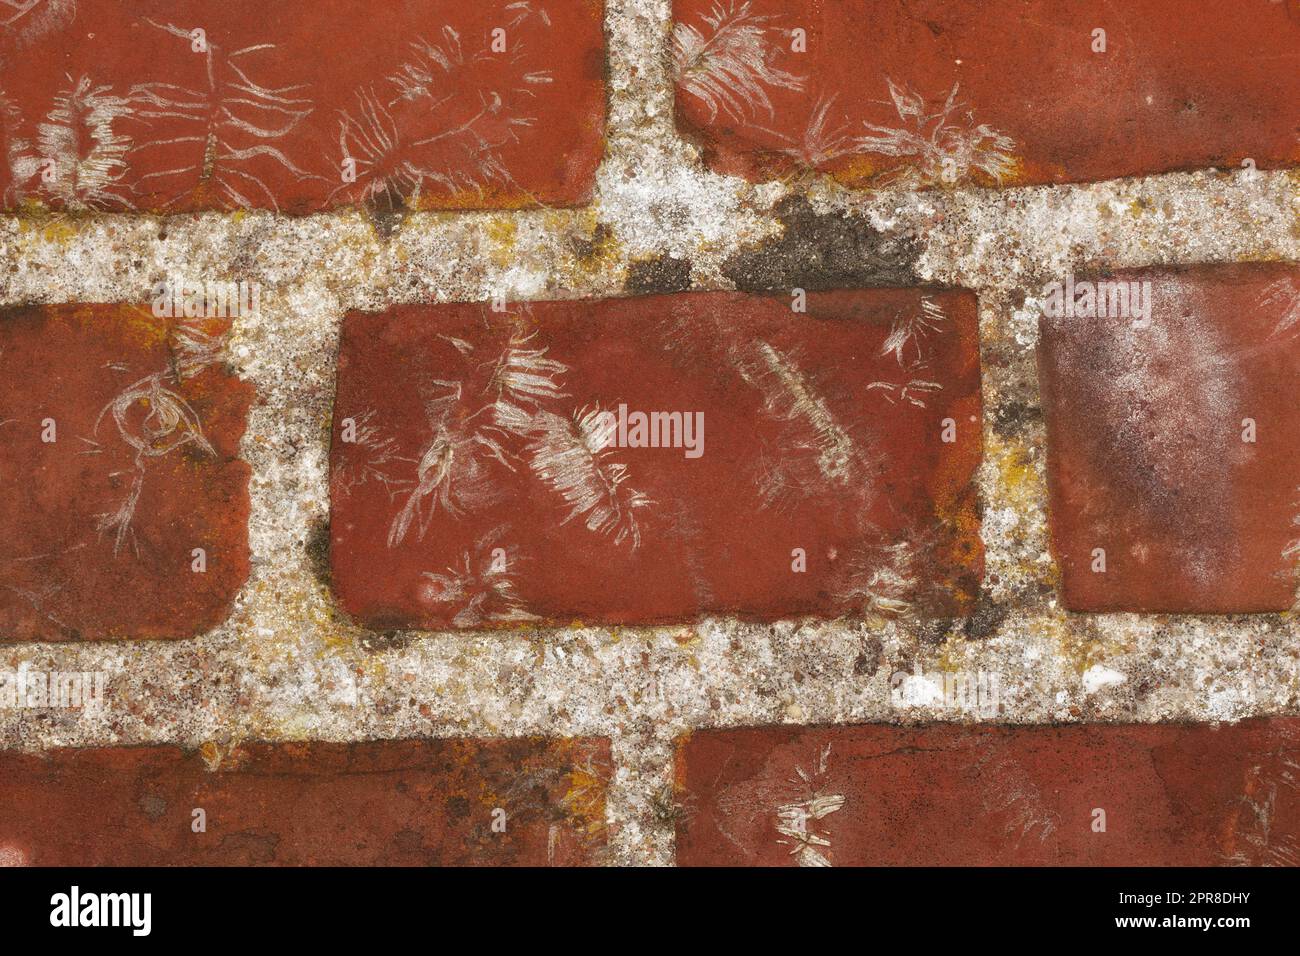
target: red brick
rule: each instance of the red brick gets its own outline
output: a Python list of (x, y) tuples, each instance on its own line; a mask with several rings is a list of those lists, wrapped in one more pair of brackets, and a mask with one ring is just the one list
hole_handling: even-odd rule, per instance
[[(35, 866), (280, 865), (572, 865), (592, 862), (605, 844), (605, 793), (610, 773), (607, 741), (520, 739), (516, 740), (411, 740), (340, 744), (332, 743), (246, 744), (224, 752), (211, 744), (191, 753), (172, 746), (55, 751), (42, 755), (0, 754), (0, 856)], [(207, 830), (194, 833), (195, 809), (204, 810)], [(504, 820), (504, 832), (493, 831), (494, 820)]]
[[(103, 0), (92, 3), (34, 0), (31, 11), (0, 20), (0, 192), (8, 209), (32, 200), (60, 209), (184, 211), (259, 207), (299, 213), (362, 203), (374, 209), (505, 208), (583, 203), (604, 147), (603, 4), (598, 0), (484, 0), (370, 5), (341, 0), (278, 4), (255, 0)], [(355, 182), (343, 180), (347, 158), (356, 160)], [(502, 50), (493, 51), (495, 29), (504, 29)], [(53, 180), (42, 176), (47, 159)]]
[[(963, 291), (877, 290), (809, 294), (806, 315), (792, 313), (790, 297), (711, 293), (577, 303), (541, 303), (497, 315), (484, 305), (420, 306), (346, 316), (341, 347), (332, 454), (332, 565), (335, 590), (345, 610), (375, 628), (508, 626), (533, 622), (680, 622), (711, 611), (756, 619), (911, 609), (921, 614), (960, 614), (977, 591), (983, 563), (971, 481), (981, 450), (976, 302)], [(599, 447), (591, 417), (622, 406), (633, 412), (683, 412), (683, 422), (704, 416), (703, 454), (691, 459), (683, 447)], [(794, 572), (796, 547), (806, 553), (806, 572)]]
[[(1151, 282), (1151, 327), (1129, 318), (1042, 317), (1039, 362), (1047, 431), (1053, 549), (1062, 574), (1062, 600), (1067, 608), (1086, 611), (1246, 612), (1287, 610), (1294, 603), (1300, 542), (1300, 412), (1295, 395), (1300, 376), (1300, 268), (1270, 263), (1129, 272), (1107, 277), (1111, 281)], [(1105, 570), (1096, 562), (1095, 548), (1104, 551)]]
[[(1300, 810), (1296, 774), (1300, 753), (1300, 721), (1287, 719), (1214, 727), (1202, 725), (1094, 725), (1021, 727), (940, 725), (918, 728), (877, 725), (833, 728), (720, 730), (695, 733), (679, 744), (677, 760), (679, 815), (677, 857), (679, 865), (1093, 865), (1172, 866), (1197, 865), (1300, 865)], [(1104, 811), (1104, 833), (1094, 829), (1098, 809)]]
[[(854, 186), (894, 183), (925, 187), (951, 182), (1019, 184), (1086, 181), (1214, 166), (1238, 166), (1249, 157), (1261, 169), (1300, 163), (1300, 7), (1292, 1), (1247, 0), (1213, 12), (1194, 0), (1132, 0), (1104, 5), (1091, 0), (987, 0), (978, 4), (930, 0), (674, 0), (678, 127), (701, 144), (713, 168), (759, 180), (817, 170)], [(1092, 52), (1095, 29), (1106, 31), (1106, 52)], [(796, 28), (806, 31), (806, 52), (795, 52)]]
[[(183, 638), (209, 629), (223, 620), (249, 569), (247, 533), (249, 467), (236, 457), (253, 391), (225, 370), (218, 353), (227, 325), (223, 320), (156, 319), (148, 308), (125, 305), (23, 307), (0, 312), (0, 481), (6, 489), (0, 500), (0, 641)], [(198, 556), (206, 569), (195, 571)]]

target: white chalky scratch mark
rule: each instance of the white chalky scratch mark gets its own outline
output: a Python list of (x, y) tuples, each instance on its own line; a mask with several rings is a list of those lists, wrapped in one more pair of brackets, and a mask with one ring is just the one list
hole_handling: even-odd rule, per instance
[(45, 607), (46, 600), (63, 590), (63, 584), (48, 583), (39, 591), (24, 588), (14, 585), (4, 584), (0, 586), (24, 599), (41, 616), (58, 627), (64, 632), (72, 633), (76, 630)]
[(1224, 855), (1227, 862), (1239, 865), (1265, 865), (1294, 867), (1300, 865), (1300, 844), (1295, 835), (1287, 832), (1274, 833), (1274, 825), (1279, 800), (1298, 798), (1286, 792), (1299, 789), (1295, 772), (1300, 766), (1287, 757), (1277, 756), (1282, 768), (1270, 764), (1268, 771), (1262, 764), (1253, 765), (1246, 773), (1246, 781), (1240, 801), (1248, 814), (1248, 822), (1243, 824), (1239, 816), (1234, 828), (1250, 849), (1234, 847), (1232, 853)]
[(683, 91), (701, 101), (708, 108), (710, 123), (722, 113), (740, 121), (761, 110), (771, 117), (773, 110), (767, 88), (803, 90), (804, 79), (772, 65), (774, 47), (769, 38), (771, 18), (754, 14), (748, 1), (716, 2), (710, 13), (702, 16), (704, 27), (678, 22), (673, 29), (673, 79)]
[[(874, 498), (874, 478), (863, 449), (835, 417), (813, 374), (802, 369), (798, 355), (779, 349), (761, 338), (740, 339), (716, 325), (706, 350), (731, 369), (762, 398), (762, 414), (780, 427), (776, 436), (759, 435), (759, 448), (754, 459), (752, 478), (764, 507), (785, 510), (812, 496), (838, 490), (857, 489), (866, 503)], [(675, 316), (665, 327), (669, 349), (677, 349), (686, 336), (699, 336), (699, 328), (682, 316)]]
[[(1295, 560), (1300, 561), (1300, 537), (1298, 537), (1286, 545), (1283, 551), (1283, 558), (1287, 560)], [(1298, 513), (1292, 520), (1292, 525), (1300, 530), (1300, 513)], [(1300, 487), (1296, 488), (1297, 493), (1296, 506), (1300, 510)]]
[(608, 417), (598, 405), (577, 410), (569, 417), (541, 411), (535, 419), (537, 426), (536, 436), (529, 446), (531, 468), (551, 489), (558, 493), (570, 509), (562, 524), (581, 517), (587, 529), (599, 535), (611, 537), (616, 545), (628, 540), (634, 552), (641, 544), (641, 532), (637, 513), (653, 504), (647, 496), (628, 485), (629, 471), (625, 464), (609, 460)]
[(928, 296), (922, 298), (919, 309), (905, 311), (895, 319), (879, 354), (883, 357), (893, 354), (900, 368), (910, 377), (902, 382), (875, 381), (866, 386), (868, 391), (879, 391), (890, 404), (903, 401), (921, 408), (926, 408), (926, 396), (942, 390), (942, 384), (920, 376), (929, 370), (929, 361), (925, 347), (928, 339), (942, 332), (947, 320), (942, 308)]
[(529, 348), (533, 335), (514, 335), (497, 360), (491, 364), (492, 371), (484, 391), (492, 396), (494, 403), (494, 416), (499, 427), (514, 434), (523, 435), (530, 431), (532, 414), (543, 402), (552, 402), (567, 396), (556, 378), (570, 371), (564, 363), (546, 357), (547, 348)]
[(1282, 314), (1270, 335), (1270, 339), (1288, 335), (1294, 329), (1300, 328), (1300, 284), (1295, 279), (1286, 278), (1278, 280), (1267, 287), (1261, 297), (1260, 306), (1264, 309), (1278, 309)]
[[(338, 143), (341, 160), (355, 163), (356, 182), (339, 185), (330, 198), (342, 193), (365, 205), (386, 201), (393, 206), (416, 206), (423, 193), (433, 187), (451, 194), (464, 191), (483, 193), (490, 185), (512, 185), (514, 180), (501, 155), (502, 147), (519, 141), (519, 133), (536, 125), (536, 117), (512, 113), (506, 99), (534, 98), (540, 88), (553, 84), (551, 71), (515, 69), (522, 60), (521, 45), (516, 42), (508, 54), (467, 53), (458, 30), (446, 24), (437, 43), (420, 37), (409, 44), (412, 53), (385, 78), (392, 95), (379, 95), (373, 86), (357, 89), (355, 110), (340, 112)], [(462, 89), (462, 76), (474, 81), (474, 70), (486, 64), (502, 80), (499, 88)], [(475, 95), (478, 103), (467, 116), (459, 113)], [(515, 23), (535, 12), (523, 3)], [(549, 17), (541, 10), (542, 21), (549, 28)], [(400, 107), (419, 106), (418, 113)]]
[[(137, 181), (155, 180), (180, 182), (181, 189), (163, 205), (168, 208), (209, 183), (216, 185), (220, 199), (233, 208), (247, 208), (256, 204), (243, 192), (251, 186), (261, 193), (276, 211), (280, 210), (272, 190), (260, 177), (243, 168), (248, 161), (266, 158), (299, 180), (321, 178), (300, 168), (273, 143), (283, 142), (315, 110), (312, 101), (301, 94), (306, 86), (265, 87), (253, 80), (238, 61), (243, 57), (276, 48), (274, 44), (259, 44), (228, 52), (209, 41), (205, 52), (206, 86), (200, 90), (162, 81), (132, 85), (129, 97), (142, 119), (174, 119), (194, 123), (194, 133), (144, 142), (133, 151), (177, 146), (195, 151), (194, 161), (141, 175)], [(190, 43), (190, 30), (146, 19), (149, 25)], [(217, 76), (227, 70), (233, 77)]]
[(0, 6), (13, 12), (0, 21), (0, 27), (16, 36), (18, 46), (23, 47), (49, 33), (62, 28), (71, 20), (76, 10), (76, 0), (0, 0)]
[[(482, 536), (476, 544), (475, 553), (464, 552), (460, 567), (448, 567), (445, 573), (423, 572), (420, 594), (423, 602), (434, 605), (448, 605), (457, 609), (452, 620), (457, 628), (474, 628), (486, 623), (522, 622), (538, 620), (537, 616), (527, 611), (516, 591), (511, 568), (521, 560), (516, 549), (508, 549), (502, 545), (507, 528), (500, 527)], [(493, 551), (499, 548), (506, 552), (515, 552), (503, 568), (497, 568)]]
[[(425, 405), (435, 432), (417, 464), (413, 490), (391, 524), (388, 539), (389, 548), (400, 546), (413, 525), (422, 540), (436, 511), (441, 510), (454, 517), (492, 501), (499, 494), (488, 471), (491, 460), (514, 472), (508, 443), (524, 441), (534, 432), (541, 403), (565, 396), (556, 378), (569, 370), (563, 363), (544, 357), (547, 349), (530, 347), (532, 335), (514, 335), (498, 357), (478, 364), (476, 372), (485, 372), (486, 383), (480, 388), (467, 380), (435, 380), (432, 384), (445, 392)], [(473, 356), (473, 344), (461, 339), (444, 337), (464, 357)]]
[(1058, 814), (1046, 807), (1042, 793), (1028, 778), (1022, 766), (1013, 758), (1000, 754), (990, 767), (980, 766), (980, 776), (991, 784), (984, 794), (985, 807), (991, 812), (1007, 814), (1003, 830), (1011, 841), (1012, 850), (1018, 849), (1024, 839), (1038, 831), (1038, 843), (1045, 844), (1056, 831), (1059, 820)]
[(171, 339), (177, 374), (182, 381), (196, 375), (208, 367), (225, 360), (226, 331), (208, 332), (197, 322), (182, 319), (172, 332)]
[(920, 376), (929, 370), (929, 361), (925, 347), (928, 339), (941, 332), (946, 322), (946, 316), (941, 307), (927, 296), (922, 298), (919, 309), (905, 311), (892, 322), (890, 332), (878, 353), (883, 357), (893, 354), (900, 368), (910, 377), (902, 382), (874, 381), (866, 386), (868, 391), (879, 391), (890, 404), (903, 401), (921, 408), (926, 408), (926, 396), (942, 390), (942, 384)]
[(131, 147), (131, 138), (113, 128), (116, 122), (132, 115), (129, 100), (111, 94), (111, 86), (95, 86), (88, 77), (83, 76), (71, 86), (57, 94), (45, 122), (39, 125), (36, 144), (41, 161), (53, 163), (53, 180), (42, 185), (67, 208), (73, 211), (96, 210), (128, 202), (118, 188), (127, 170), (126, 156)]
[(517, 2), (508, 3), (504, 9), (511, 12), (512, 18), (508, 24), (513, 27), (525, 22), (530, 18), (535, 16), (539, 19), (548, 27), (552, 25), (549, 13), (540, 0), (517, 0)]
[(0, 87), (0, 144), (3, 148), (3, 159), (11, 172), (11, 182), (2, 197), (6, 206), (11, 205), (21, 194), (22, 188), (38, 171), (41, 159), (30, 151), (30, 142), (19, 134), (23, 120), (19, 106)]
[(805, 800), (779, 805), (776, 810), (777, 821), (776, 826), (777, 832), (786, 838), (777, 841), (792, 846), (791, 855), (795, 856), (799, 867), (831, 867), (831, 861), (821, 852), (821, 848), (829, 849), (832, 845), (827, 835), (809, 828), (809, 822), (819, 821), (843, 808), (847, 801), (843, 795), (823, 793), (821, 787), (827, 772), (831, 748), (829, 743), (820, 751), (814, 770), (810, 773), (797, 766), (795, 770), (801, 784), (812, 792)]
[(767, 412), (787, 421), (801, 420), (809, 426), (816, 449), (818, 470), (828, 482), (843, 487), (851, 480), (856, 453), (849, 435), (831, 413), (824, 400), (811, 386), (803, 373), (790, 357), (766, 342), (760, 341), (756, 346), (760, 360), (767, 373), (757, 377), (753, 383), (763, 392)]
[(910, 379), (904, 383), (890, 383), (879, 381), (871, 383), (867, 386), (868, 390), (880, 390), (884, 398), (891, 404), (895, 404), (900, 400), (920, 408), (926, 408), (925, 396), (938, 391), (942, 390), (942, 384), (924, 379)]
[(797, 139), (775, 129), (756, 124), (749, 124), (750, 128), (764, 133), (785, 144), (775, 151), (791, 158), (802, 173), (811, 174), (830, 162), (857, 151), (856, 141), (845, 126), (843, 118), (836, 122), (831, 121), (831, 111), (839, 94), (830, 94), (819, 98), (801, 136)]
[(413, 523), (417, 525), (417, 537), (422, 540), (439, 508), (454, 517), (485, 503), (490, 496), (485, 469), (490, 458), (510, 470), (514, 470), (500, 441), (485, 428), (477, 428), (467, 421), (458, 423), (445, 421), (436, 427), (432, 442), (427, 446), (416, 467), (417, 474), (415, 487), (390, 527), (387, 546), (394, 549), (404, 541)]
[(901, 541), (890, 545), (863, 544), (844, 557), (842, 570), (835, 577), (832, 590), (837, 605), (857, 607), (863, 611), (893, 616), (905, 615), (912, 609), (922, 570), (920, 550), (913, 541)]
[[(105, 406), (96, 420), (93, 431), (96, 435), (105, 416), (111, 414), (121, 438), (137, 451), (130, 492), (115, 511), (101, 514), (96, 525), (98, 531), (114, 533), (114, 555), (119, 552), (128, 535), (134, 540), (131, 526), (143, 487), (147, 459), (163, 456), (186, 444), (194, 443), (206, 454), (215, 457), (216, 452), (204, 436), (198, 416), (184, 398), (162, 385), (163, 373), (156, 373), (129, 386)], [(149, 410), (142, 420), (134, 423), (129, 416), (138, 406)]]
[(0, 844), (0, 867), (19, 867), (28, 865), (28, 858), (25, 852), (20, 848), (14, 845), (8, 844)]
[(389, 470), (399, 463), (415, 464), (413, 460), (399, 454), (396, 438), (386, 434), (376, 420), (377, 414), (374, 409), (367, 409), (355, 417), (355, 435), (353, 441), (346, 443), (349, 450), (332, 474), (331, 479), (339, 494), (346, 496), (351, 494), (359, 487), (373, 480), (383, 486), (391, 501), (412, 482), (396, 477)]
[[(939, 332), (947, 319), (941, 307), (927, 296), (922, 298), (919, 310), (903, 312), (891, 325), (891, 330), (880, 350), (880, 356), (894, 355), (900, 367), (907, 367), (914, 362), (925, 363), (924, 341)], [(904, 359), (909, 346), (916, 351), (910, 362)]]
[(973, 114), (967, 109), (965, 124), (952, 118), (964, 108), (957, 100), (958, 84), (951, 88), (942, 107), (930, 112), (923, 97), (886, 79), (891, 99), (901, 125), (894, 127), (864, 122), (867, 134), (855, 140), (858, 152), (910, 159), (910, 163), (885, 174), (879, 179), (915, 187), (967, 182), (976, 169), (1000, 183), (1014, 172), (1014, 141), (986, 124), (975, 125)]

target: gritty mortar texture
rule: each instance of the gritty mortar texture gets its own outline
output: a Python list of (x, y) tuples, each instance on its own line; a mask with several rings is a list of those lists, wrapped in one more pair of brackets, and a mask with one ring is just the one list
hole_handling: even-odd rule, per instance
[[(1199, 617), (1065, 614), (1055, 597), (1056, 570), (1047, 549), (1044, 435), (1034, 360), (1038, 289), (1069, 271), (1176, 263), (1300, 259), (1300, 172), (1198, 172), (1067, 187), (852, 193), (824, 180), (756, 185), (708, 172), (673, 128), (669, 0), (608, 0), (610, 135), (592, 206), (585, 209), (410, 215), (382, 227), (356, 212), (293, 219), (265, 213), (183, 216), (8, 217), (0, 221), (0, 304), (146, 301), (152, 286), (170, 276), (261, 282), (262, 313), (238, 320), (227, 359), (260, 392), (241, 451), (252, 467), (251, 575), (224, 626), (188, 641), (9, 645), (0, 650), (0, 667), (108, 673), (107, 705), (99, 711), (0, 710), (0, 746), (32, 751), (61, 746), (472, 735), (605, 735), (612, 738), (616, 772), (607, 807), (611, 863), (665, 864), (673, 862), (672, 739), (694, 728), (782, 723), (966, 721), (1231, 721), (1252, 716), (1300, 713), (1300, 631), (1295, 614)], [(884, 619), (760, 626), (717, 618), (675, 628), (484, 633), (369, 633), (350, 624), (333, 607), (321, 552), (328, 515), (327, 463), (338, 329), (345, 311), (409, 302), (602, 298), (688, 283), (699, 290), (868, 283), (964, 285), (981, 297), (986, 452), (979, 478), (987, 555), (986, 593), (970, 620), (936, 624)], [(1000, 694), (994, 715), (934, 702), (894, 705), (892, 675), (916, 671), (997, 675)]]

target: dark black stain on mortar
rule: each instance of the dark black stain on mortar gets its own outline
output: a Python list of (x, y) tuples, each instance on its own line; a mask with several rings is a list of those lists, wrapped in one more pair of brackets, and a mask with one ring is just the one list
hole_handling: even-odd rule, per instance
[(569, 249), (573, 256), (581, 263), (589, 266), (603, 256), (608, 255), (615, 247), (613, 231), (604, 223), (598, 223), (589, 235), (583, 234), (570, 236), (568, 240)]
[(632, 295), (669, 294), (687, 291), (691, 288), (691, 265), (689, 261), (668, 255), (661, 255), (656, 257), (632, 262), (629, 266), (624, 286), (626, 292)]
[(305, 544), (305, 549), (313, 576), (327, 589), (331, 588), (332, 577), (329, 551), (331, 538), (329, 518), (318, 518), (311, 522)]
[(1024, 435), (1030, 427), (1041, 425), (1043, 418), (1041, 407), (1021, 400), (1013, 400), (1004, 403), (995, 410), (993, 418), (993, 429), (998, 436), (1005, 439), (1011, 439)]
[(973, 613), (963, 622), (962, 631), (965, 638), (972, 641), (982, 641), (996, 635), (1009, 613), (1008, 607), (1004, 604), (994, 602), (987, 591), (981, 590)]
[(817, 213), (805, 197), (793, 196), (780, 201), (775, 214), (785, 227), (782, 234), (733, 254), (722, 266), (721, 271), (742, 291), (771, 291), (798, 288), (812, 291), (838, 288), (870, 286), (912, 286), (920, 283), (915, 267), (923, 246), (913, 235), (887, 234), (873, 227), (865, 218), (841, 212)]

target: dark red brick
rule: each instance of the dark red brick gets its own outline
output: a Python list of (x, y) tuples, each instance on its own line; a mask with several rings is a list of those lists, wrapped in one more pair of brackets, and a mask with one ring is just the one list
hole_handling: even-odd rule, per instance
[(698, 732), (679, 743), (677, 761), (679, 816), (677, 858), (679, 865), (1129, 865), (1133, 866), (1300, 865), (1300, 808), (1296, 770), (1300, 763), (1300, 721), (1286, 719), (1226, 725), (1094, 725), (1024, 727), (939, 725), (917, 728), (878, 725), (832, 728), (771, 728)]
[[(817, 171), (854, 186), (901, 183), (922, 188), (952, 182), (1017, 184), (1086, 181), (1214, 166), (1236, 167), (1249, 158), (1261, 169), (1300, 163), (1300, 5), (1256, 0), (1210, 10), (1196, 0), (1132, 0), (1104, 5), (1091, 0), (986, 0), (980, 3), (921, 0), (674, 0), (678, 127), (702, 144), (707, 162), (720, 171), (763, 179)], [(1094, 29), (1105, 30), (1106, 52), (1093, 52)], [(795, 52), (796, 28), (806, 32), (806, 52)]]
[[(384, 213), (395, 208), (438, 209), (570, 205), (586, 202), (603, 149), (604, 119), (603, 3), (598, 0), (413, 0), (376, 6), (341, 0), (271, 4), (258, 0), (97, 0), (93, 3), (32, 0), (27, 11), (0, 19), (0, 189), (6, 209), (37, 201), (58, 209), (182, 211), (257, 207), (299, 213), (356, 204)], [(356, 160), (355, 180), (345, 181), (344, 164)]]
[(1300, 410), (1295, 393), (1300, 380), (1300, 267), (1259, 263), (1119, 273), (1102, 281), (1149, 282), (1152, 298), (1150, 328), (1131, 318), (1043, 317), (1039, 352), (1040, 374), (1047, 425), (1052, 541), (1062, 576), (1062, 600), (1067, 608), (1084, 611), (1248, 612), (1289, 610), (1295, 600), (1300, 541)]
[[(55, 751), (40, 756), (0, 752), (0, 858), (35, 866), (460, 865), (574, 865), (594, 862), (605, 843), (605, 793), (610, 774), (608, 744), (603, 740), (409, 740), (340, 744), (332, 743), (246, 744), (225, 752), (210, 743), (192, 753), (173, 746)], [(195, 833), (196, 809), (204, 811), (205, 831)]]
[[(344, 610), (374, 627), (473, 627), (580, 621), (612, 624), (682, 621), (713, 611), (754, 619), (912, 610), (925, 616), (960, 613), (972, 604), (983, 569), (971, 478), (982, 450), (975, 297), (963, 291), (875, 290), (809, 294), (806, 314), (792, 313), (790, 297), (708, 293), (580, 303), (548, 302), (494, 314), (486, 305), (418, 306), (346, 317), (341, 348), (331, 464), (333, 584)], [(624, 405), (633, 412), (682, 412), (684, 423), (704, 415), (703, 454), (692, 459), (683, 447), (604, 447), (595, 440), (592, 415)], [(806, 572), (794, 572), (797, 547), (806, 554)]]
[(223, 620), (249, 569), (247, 528), (249, 467), (236, 457), (254, 391), (225, 370), (219, 349), (228, 324), (223, 320), (154, 318), (149, 308), (126, 305), (23, 307), (0, 312), (0, 517), (0, 641), (184, 638), (209, 629)]

